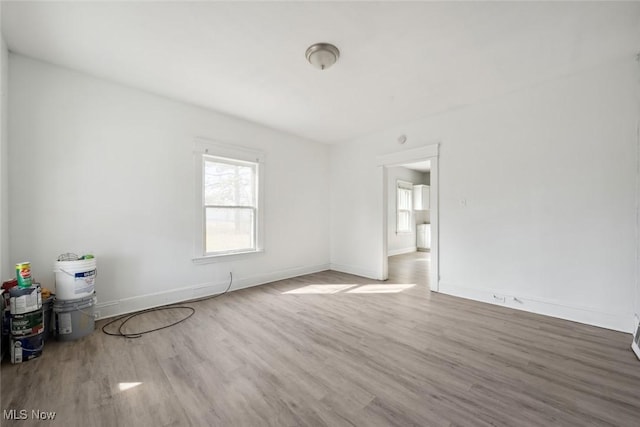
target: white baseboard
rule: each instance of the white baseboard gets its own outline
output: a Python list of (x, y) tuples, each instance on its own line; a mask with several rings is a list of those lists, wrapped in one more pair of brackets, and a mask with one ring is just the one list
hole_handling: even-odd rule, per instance
[(319, 265), (303, 267), (299, 267), (271, 272), (242, 278), (236, 282), (236, 286), (231, 287), (233, 290), (237, 290), (264, 284), (309, 274), (325, 271), (330, 269), (330, 264), (319, 264)]
[[(155, 307), (172, 304), (222, 293), (228, 287), (229, 281), (215, 283), (211, 282), (180, 288), (111, 301), (98, 302), (95, 307), (95, 311), (99, 313), (98, 318), (102, 319), (131, 313)], [(320, 264), (315, 266), (291, 268), (247, 277), (234, 278), (233, 283), (229, 291), (233, 291), (260, 285), (303, 275), (315, 273), (329, 269), (329, 264)]]
[(417, 251), (417, 247), (413, 245), (413, 247), (404, 248), (400, 249), (390, 250), (387, 253), (388, 256), (392, 256), (404, 254), (408, 253), (412, 253)]
[(376, 280), (381, 280), (379, 272), (355, 266), (350, 266), (332, 263), (330, 265), (330, 269), (336, 271), (340, 272), (359, 276)]
[(486, 289), (474, 289), (451, 285), (441, 281), (439, 285), (439, 292), (450, 295), (493, 304), (563, 319), (628, 333), (633, 332), (633, 313), (606, 313), (592, 308), (568, 305), (548, 300), (507, 294)]

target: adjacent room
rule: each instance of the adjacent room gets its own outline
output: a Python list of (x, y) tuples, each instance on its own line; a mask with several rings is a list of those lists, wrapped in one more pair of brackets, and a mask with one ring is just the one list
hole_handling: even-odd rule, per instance
[(640, 2), (174, 1), (1, 1), (0, 6), (0, 272), (2, 312), (1, 425), (128, 426), (428, 426), (639, 425), (640, 403)]

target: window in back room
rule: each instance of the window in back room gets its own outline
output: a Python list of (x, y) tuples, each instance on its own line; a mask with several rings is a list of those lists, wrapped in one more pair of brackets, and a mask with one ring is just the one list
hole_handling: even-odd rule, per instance
[(408, 233), (412, 232), (412, 207), (413, 185), (412, 183), (398, 180), (396, 188), (396, 233)]

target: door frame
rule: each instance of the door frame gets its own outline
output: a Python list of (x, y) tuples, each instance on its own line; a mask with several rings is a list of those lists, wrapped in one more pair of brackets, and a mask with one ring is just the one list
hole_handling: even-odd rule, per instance
[(381, 271), (383, 281), (388, 279), (388, 195), (388, 168), (410, 163), (429, 160), (431, 165), (430, 178), (430, 200), (431, 240), (431, 261), (429, 278), (430, 290), (439, 293), (439, 185), (439, 142), (412, 149), (404, 150), (377, 157), (378, 167), (382, 169), (382, 203), (383, 207), (382, 224), (383, 242), (381, 250)]

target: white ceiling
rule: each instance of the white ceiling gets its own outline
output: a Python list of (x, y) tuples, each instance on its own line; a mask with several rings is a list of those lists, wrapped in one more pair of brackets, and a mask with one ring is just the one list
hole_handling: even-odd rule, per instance
[[(584, 2), (555, 3), (411, 2), (178, 2), (2, 2), (2, 28), (9, 50), (249, 120), (324, 143), (341, 142), (417, 118), (464, 106), (620, 58), (633, 56), (640, 48), (640, 3)], [(331, 42), (342, 50), (339, 62), (329, 70), (319, 71), (305, 61), (305, 48), (316, 42)]]
[(425, 160), (427, 161), (415, 162), (401, 165), (401, 168), (402, 167), (420, 172), (424, 173), (429, 172), (431, 168), (431, 164), (429, 160)]

